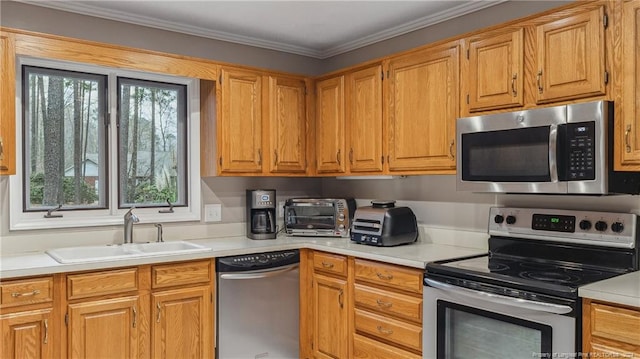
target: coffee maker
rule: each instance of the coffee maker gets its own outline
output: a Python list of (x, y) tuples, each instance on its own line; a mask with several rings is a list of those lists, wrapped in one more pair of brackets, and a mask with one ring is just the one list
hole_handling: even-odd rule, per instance
[(276, 206), (275, 208), (276, 197), (275, 190), (263, 190), (257, 189), (255, 190), (246, 190), (247, 230), (247, 237), (251, 239), (275, 239), (277, 233), (276, 218)]

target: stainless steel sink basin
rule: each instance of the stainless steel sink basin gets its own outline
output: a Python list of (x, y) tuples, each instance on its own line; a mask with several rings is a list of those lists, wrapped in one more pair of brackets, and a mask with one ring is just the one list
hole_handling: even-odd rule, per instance
[(136, 258), (156, 256), (183, 254), (211, 251), (211, 248), (188, 242), (182, 241), (170, 241), (168, 242), (137, 243), (118, 245), (92, 246), (86, 246), (59, 248), (48, 250), (45, 252), (58, 262), (63, 264), (82, 263)]

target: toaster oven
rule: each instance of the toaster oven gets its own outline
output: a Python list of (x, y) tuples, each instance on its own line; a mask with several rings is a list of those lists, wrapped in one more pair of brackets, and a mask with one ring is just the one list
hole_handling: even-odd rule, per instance
[(356, 206), (355, 200), (351, 198), (336, 199), (334, 198), (293, 198), (286, 200), (284, 207), (284, 225), (286, 234), (292, 236), (346, 237), (349, 237), (349, 231), (355, 210)]

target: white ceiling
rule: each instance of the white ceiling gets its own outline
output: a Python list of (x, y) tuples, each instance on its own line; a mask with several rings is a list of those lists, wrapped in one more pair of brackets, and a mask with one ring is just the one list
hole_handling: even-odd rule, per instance
[(131, 0), (125, 1), (103, 0), (75, 1), (17, 0), (31, 4), (174, 31), (323, 59), (356, 49), (377, 42), (492, 6), (508, 0), (478, 0), (464, 1), (460, 0), (378, 1), (282, 1), (144, 0)]

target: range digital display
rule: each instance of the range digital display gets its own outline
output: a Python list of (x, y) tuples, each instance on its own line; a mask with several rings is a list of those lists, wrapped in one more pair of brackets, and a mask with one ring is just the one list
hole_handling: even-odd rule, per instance
[(561, 232), (568, 232), (572, 233), (575, 232), (576, 217), (574, 216), (555, 215), (539, 214), (533, 214), (531, 226), (532, 230), (539, 230)]

